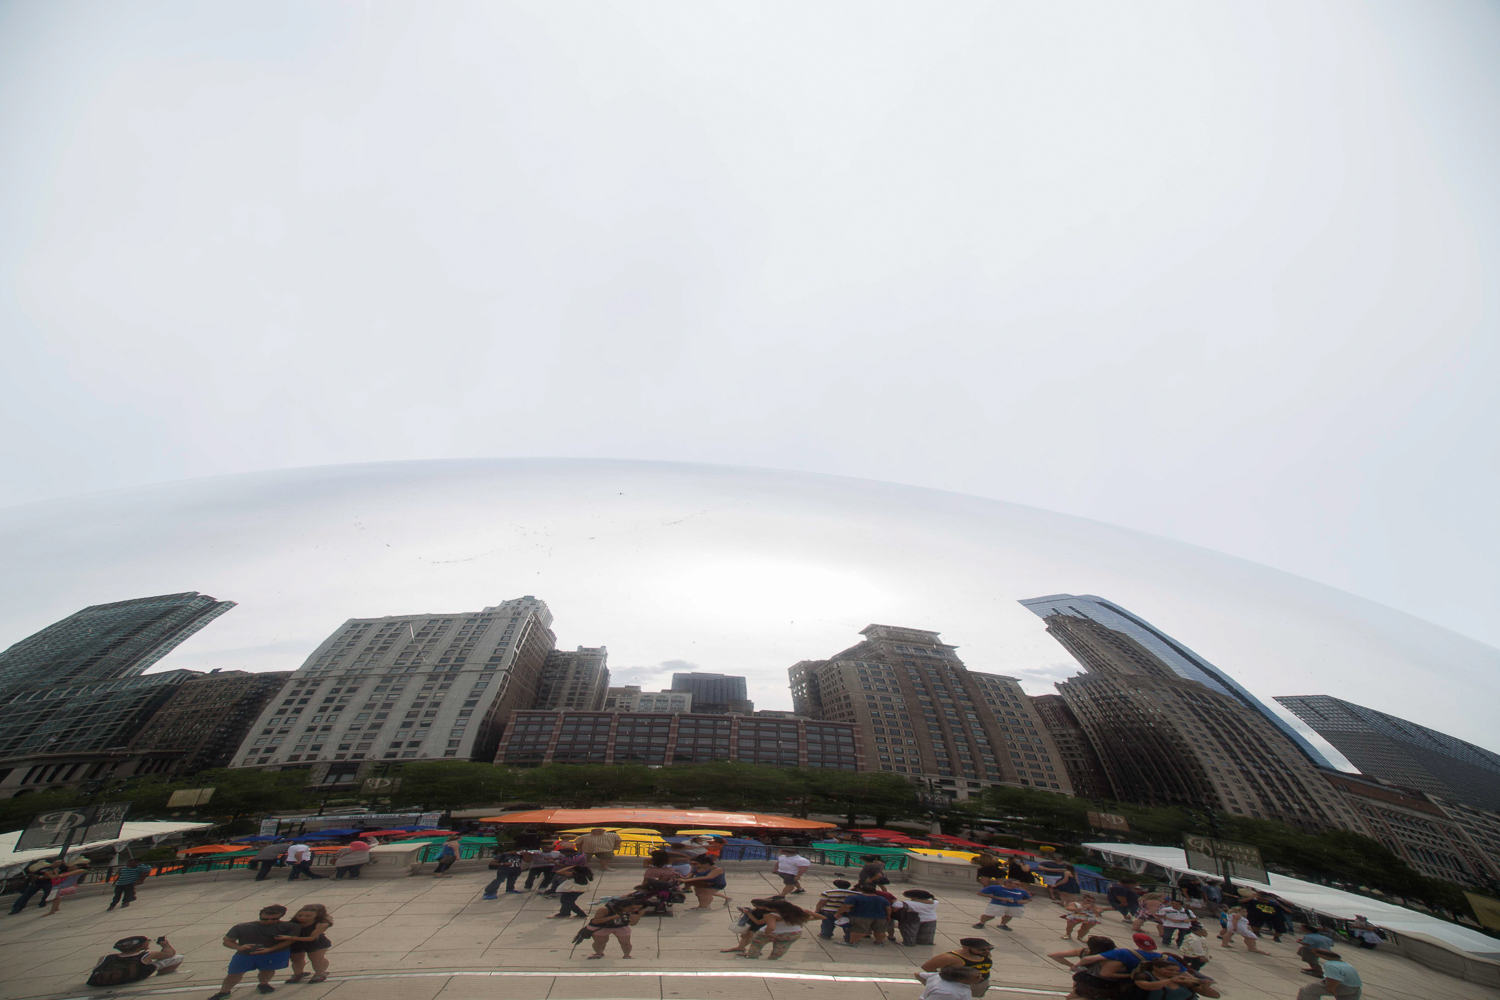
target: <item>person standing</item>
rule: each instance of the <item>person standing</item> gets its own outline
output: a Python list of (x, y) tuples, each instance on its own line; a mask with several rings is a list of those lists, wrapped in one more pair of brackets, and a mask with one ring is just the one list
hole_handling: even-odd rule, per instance
[(300, 935), (303, 929), (296, 923), (285, 920), (286, 907), (277, 904), (261, 909), (257, 920), (233, 925), (222, 940), (223, 946), (235, 952), (230, 961), (227, 974), (219, 990), (208, 1000), (229, 1000), (234, 988), (248, 972), (255, 971), (258, 979), (257, 990), (264, 995), (276, 991), (271, 985), (277, 971), (289, 966), (289, 941), (280, 938)]
[(1172, 947), (1173, 937), (1175, 931), (1179, 945), (1187, 935), (1194, 921), (1190, 913), (1174, 901), (1168, 900), (1162, 903), (1157, 912), (1158, 920), (1162, 929), (1162, 943), (1164, 947)]
[(587, 891), (587, 887), (593, 879), (593, 873), (585, 864), (558, 868), (553, 884), (553, 894), (557, 895), (561, 903), (560, 912), (547, 919), (563, 919), (575, 915), (586, 920), (587, 914), (577, 906), (577, 900)]
[[(821, 918), (819, 936), (824, 939), (832, 939), (842, 905), (852, 893), (850, 881), (840, 879), (833, 881), (830, 888), (823, 891), (815, 906), (815, 910)], [(849, 936), (846, 920), (844, 938), (847, 943)]]
[(1263, 891), (1257, 891), (1246, 903), (1247, 915), (1251, 929), (1260, 934), (1266, 927), (1271, 931), (1273, 942), (1279, 943), (1286, 927), (1285, 919), (1290, 910), (1276, 898)]
[(878, 857), (872, 857), (861, 868), (856, 879), (856, 884), (866, 884), (883, 886), (888, 885), (890, 880), (885, 874), (886, 866), (884, 860)]
[(612, 935), (619, 941), (623, 959), (631, 959), (631, 928), (639, 922), (645, 905), (641, 900), (631, 897), (626, 897), (603, 904), (597, 910), (584, 928), (591, 931), (594, 952), (586, 958), (593, 960), (602, 959), (609, 939)]
[(980, 975), (974, 969), (963, 966), (951, 966), (932, 972), (919, 971), (913, 976), (925, 986), (918, 1000), (968, 1000), (973, 996), (972, 984), (979, 981)]
[(459, 858), (462, 844), (461, 837), (454, 835), (444, 842), (439, 852), (436, 867), (433, 874), (436, 878), (453, 877), (446, 874), (449, 868), (453, 866)]
[(972, 998), (982, 998), (989, 988), (992, 965), (992, 944), (984, 938), (964, 938), (959, 940), (959, 948), (932, 957), (920, 967), (922, 971), (935, 972), (945, 968), (961, 967), (974, 969), (980, 977), (970, 983), (970, 993)]
[(1086, 896), (1080, 901), (1065, 903), (1065, 911), (1062, 916), (1065, 921), (1065, 931), (1061, 938), (1065, 940), (1072, 938), (1076, 931), (1076, 939), (1083, 942), (1090, 931), (1100, 923), (1102, 919), (1097, 903), (1092, 896)]
[(975, 880), (982, 886), (997, 884), (1007, 877), (1007, 870), (997, 857), (987, 854), (981, 854), (970, 862), (978, 866)]
[(361, 869), (371, 861), (370, 847), (366, 841), (356, 839), (338, 850), (334, 858), (335, 881), (347, 878), (359, 880)]
[(595, 827), (578, 840), (578, 848), (586, 854), (588, 861), (597, 863), (600, 873), (611, 871), (612, 863), (623, 842), (621, 837), (615, 832)]
[(259, 869), (253, 880), (259, 881), (268, 879), (271, 868), (275, 866), (287, 849), (279, 843), (267, 843), (251, 859), (250, 866)]
[(52, 875), (62, 863), (59, 859), (47, 859), (30, 862), (22, 869), (27, 878), (25, 887), (8, 912), (13, 915), (22, 912), (29, 901), (36, 893), (41, 893), (41, 899), (38, 904), (38, 908), (45, 908), (52, 889)]
[(799, 854), (795, 847), (780, 848), (775, 870), (783, 882), (783, 890), (776, 896), (783, 897), (789, 894), (806, 892), (800, 881), (802, 875), (811, 865), (811, 861)]
[(540, 890), (545, 893), (551, 881), (557, 863), (562, 857), (561, 852), (554, 849), (529, 852), (531, 864), (523, 888), (530, 891), (540, 878)]
[(882, 947), (890, 929), (891, 901), (877, 892), (878, 887), (862, 883), (845, 899), (838, 914), (849, 918), (849, 936), (846, 944), (855, 948), (865, 936), (872, 936), (874, 946)]
[(1009, 856), (1007, 863), (1007, 878), (1025, 884), (1036, 884), (1033, 875), (1033, 870), (1017, 856)]
[(62, 902), (65, 897), (76, 893), (78, 884), (84, 875), (88, 873), (87, 859), (81, 859), (78, 863), (70, 865), (64, 864), (53, 869), (51, 876), (52, 900), (51, 907), (45, 915), (52, 915), (60, 911)]
[(484, 888), (482, 899), (487, 900), (496, 900), (502, 880), (506, 884), (505, 893), (520, 893), (515, 887), (516, 880), (523, 870), (523, 857), (519, 852), (498, 848), (489, 864), (489, 868), (497, 873), (494, 880)]
[(1125, 922), (1129, 923), (1133, 920), (1141, 898), (1135, 888), (1134, 881), (1128, 878), (1123, 878), (1107, 886), (1105, 895), (1110, 905), (1120, 913)]
[(938, 900), (928, 891), (913, 889), (902, 892), (904, 898), (897, 919), (903, 946), (932, 946), (935, 942)]
[(978, 894), (986, 898), (989, 904), (977, 923), (972, 926), (977, 929), (981, 929), (994, 917), (1000, 917), (999, 929), (1012, 933), (1010, 922), (1023, 916), (1025, 906), (1033, 896), (1011, 879), (1002, 884), (989, 886), (980, 890)]
[(1220, 915), (1225, 924), (1220, 932), (1221, 948), (1232, 949), (1233, 938), (1237, 933), (1243, 940), (1247, 951), (1254, 954), (1268, 954), (1260, 951), (1257, 946), (1257, 936), (1251, 927), (1243, 907), (1232, 907)]
[(326, 877), (315, 874), (311, 870), (314, 855), (312, 849), (306, 843), (295, 842), (288, 847), (286, 856), (291, 868), (287, 881), (297, 881), (300, 877), (304, 876), (310, 879), (322, 879)]
[(286, 941), (293, 975), (288, 979), (288, 983), (298, 983), (306, 976), (305, 965), (310, 960), (314, 974), (308, 983), (320, 983), (327, 979), (329, 964), (325, 956), (332, 944), (325, 934), (334, 922), (322, 904), (307, 904), (297, 911), (292, 921), (300, 929), (296, 935), (279, 935), (277, 941)]
[(1339, 953), (1326, 949), (1321, 949), (1316, 954), (1321, 961), (1322, 977), (1319, 981), (1304, 985), (1297, 993), (1297, 1000), (1314, 1000), (1322, 996), (1332, 996), (1340, 1000), (1359, 1000), (1362, 994), (1362, 982), (1358, 972), (1351, 964), (1343, 961)]
[(152, 865), (143, 861), (137, 861), (116, 871), (113, 898), (107, 909), (112, 912), (118, 904), (127, 907), (136, 900), (136, 888), (152, 872)]
[(1309, 967), (1299, 971), (1317, 978), (1324, 977), (1318, 953), (1321, 950), (1332, 950), (1334, 945), (1332, 938), (1309, 925), (1304, 924), (1304, 935), (1296, 940), (1299, 946), (1297, 954)]
[(1207, 943), (1207, 930), (1199, 923), (1195, 922), (1190, 929), (1190, 933), (1179, 941), (1177, 952), (1183, 963), (1195, 973), (1200, 972), (1210, 959)]
[(768, 942), (773, 948), (767, 960), (779, 960), (801, 934), (806, 921), (815, 915), (780, 897), (767, 900), (768, 906), (763, 925), (751, 938), (745, 950), (738, 955), (747, 959), (758, 959), (762, 950)]
[(694, 859), (688, 877), (681, 882), (681, 886), (692, 889), (698, 900), (698, 905), (695, 909), (711, 909), (715, 897), (723, 898), (726, 908), (729, 904), (730, 898), (724, 890), (728, 887), (725, 872), (709, 854), (704, 853)]

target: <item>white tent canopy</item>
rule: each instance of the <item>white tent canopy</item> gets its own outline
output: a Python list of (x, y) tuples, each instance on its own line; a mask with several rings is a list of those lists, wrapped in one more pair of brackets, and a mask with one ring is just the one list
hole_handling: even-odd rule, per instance
[[(1269, 872), (1269, 884), (1234, 876), (1235, 884), (1264, 889), (1307, 910), (1348, 921), (1360, 914), (1377, 926), (1397, 932), (1424, 936), (1466, 953), (1492, 959), (1500, 958), (1500, 940), (1462, 926), (1421, 912), (1330, 887)], [(1096, 851), (1123, 867), (1134, 867), (1120, 862), (1132, 859), (1150, 863), (1177, 874), (1191, 873), (1216, 879), (1218, 874), (1188, 867), (1183, 848), (1111, 843), (1091, 843), (1082, 846)]]
[[(152, 822), (125, 822), (122, 826), (119, 836), (111, 839), (72, 845), (67, 852), (72, 856), (139, 840), (157, 841), (173, 834), (206, 828), (211, 824), (199, 823)], [(23, 831), (14, 831), (0, 834), (0, 873), (8, 875), (15, 869), (34, 860), (55, 857), (59, 851), (56, 847), (18, 852), (14, 849)]]

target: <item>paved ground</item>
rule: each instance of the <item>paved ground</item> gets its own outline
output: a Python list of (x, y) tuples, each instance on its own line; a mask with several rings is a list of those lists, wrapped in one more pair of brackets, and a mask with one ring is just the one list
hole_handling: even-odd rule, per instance
[[(282, 986), (278, 993), (295, 1000), (464, 1000), (468, 998), (722, 1000), (912, 1000), (920, 990), (910, 975), (922, 961), (967, 935), (982, 906), (980, 898), (943, 891), (937, 948), (851, 948), (816, 938), (815, 924), (780, 962), (752, 961), (718, 953), (734, 941), (726, 909), (693, 913), (683, 904), (672, 919), (645, 917), (634, 933), (635, 959), (623, 962), (613, 941), (603, 961), (587, 961), (588, 946), (570, 947), (579, 922), (541, 919), (556, 910), (556, 902), (531, 895), (502, 896), (496, 903), (478, 899), (489, 875), (475, 873), (439, 880), (427, 876), (339, 883), (236, 880), (173, 887), (170, 878), (147, 880), (137, 905), (107, 913), (107, 896), (73, 897), (55, 917), (33, 907), (18, 916), (0, 916), (0, 1000), (103, 995), (82, 985), (88, 970), (116, 939), (130, 934), (167, 935), (185, 956), (184, 973), (134, 986), (120, 992), (207, 998), (223, 974), (229, 954), (218, 941), (231, 924), (252, 919), (263, 904), (321, 902), (334, 914), (332, 977), (326, 984)], [(1066, 971), (1044, 957), (1063, 945), (1058, 907), (1039, 897), (1013, 933), (985, 932), (997, 946), (991, 998), (1065, 995), (1070, 982)], [(1354, 952), (1370, 1000), (1476, 1000), (1500, 994), (1378, 952)], [(1206, 972), (1218, 979), (1224, 996), (1247, 1000), (1292, 997), (1305, 982), (1289, 938), (1264, 958), (1216, 948)], [(774, 890), (772, 874), (732, 873), (729, 890), (737, 905)], [(619, 870), (596, 882), (597, 895), (621, 894), (638, 879)], [(1129, 929), (1112, 916), (1103, 929), (1126, 942)], [(247, 1000), (258, 995), (243, 983), (236, 996)], [(808, 888), (822, 887), (824, 879), (809, 877)], [(816, 895), (793, 897), (809, 906)]]

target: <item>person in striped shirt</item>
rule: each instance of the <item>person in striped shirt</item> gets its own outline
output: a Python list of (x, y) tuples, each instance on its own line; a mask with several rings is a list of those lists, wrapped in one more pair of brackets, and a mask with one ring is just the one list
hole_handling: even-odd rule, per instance
[[(822, 918), (819, 937), (832, 940), (838, 912), (852, 891), (850, 882), (845, 880), (833, 880), (831, 888), (824, 890), (813, 909)], [(845, 924), (844, 939), (848, 941), (848, 925)]]
[(138, 861), (130, 865), (120, 868), (116, 874), (113, 898), (108, 908), (111, 912), (118, 906), (127, 907), (136, 900), (136, 889), (140, 882), (151, 873), (152, 867), (148, 862)]

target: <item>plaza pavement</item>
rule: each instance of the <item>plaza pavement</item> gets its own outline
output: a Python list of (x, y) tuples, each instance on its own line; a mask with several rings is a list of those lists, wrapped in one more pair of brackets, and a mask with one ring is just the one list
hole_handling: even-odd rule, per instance
[[(934, 890), (942, 901), (936, 947), (850, 947), (817, 938), (815, 922), (780, 962), (752, 961), (718, 952), (734, 943), (729, 910), (690, 911), (691, 900), (672, 918), (643, 917), (633, 936), (635, 958), (623, 962), (613, 939), (603, 961), (585, 961), (590, 945), (570, 946), (580, 920), (543, 920), (557, 909), (556, 901), (531, 894), (479, 899), (490, 874), (476, 870), (443, 880), (426, 875), (399, 878), (287, 883), (284, 869), (274, 869), (272, 878), (258, 883), (248, 874), (230, 880), (173, 886), (171, 877), (147, 879), (131, 908), (107, 913), (108, 896), (76, 895), (53, 917), (32, 906), (22, 915), (0, 917), (0, 1000), (133, 994), (202, 1000), (215, 992), (230, 954), (219, 942), (231, 924), (254, 919), (258, 908), (279, 901), (293, 911), (304, 902), (323, 902), (334, 916), (329, 982), (279, 986), (282, 1000), (533, 1000), (915, 1000), (921, 988), (910, 976), (928, 956), (955, 946), (958, 937), (985, 936), (997, 945), (990, 998), (1063, 997), (1070, 983), (1067, 971), (1044, 957), (1062, 947), (1060, 909), (1040, 895), (1012, 933), (969, 928), (984, 907), (981, 898), (949, 888)], [(1345, 954), (1362, 973), (1367, 1000), (1465, 1000), (1500, 997), (1500, 993), (1431, 971), (1390, 953), (1350, 950)], [(1290, 999), (1305, 982), (1290, 936), (1281, 944), (1263, 943), (1272, 955), (1260, 957), (1214, 947), (1206, 973), (1217, 979), (1224, 996), (1238, 1000)], [(166, 934), (185, 957), (181, 973), (112, 991), (83, 987), (88, 970), (121, 936)], [(731, 871), (729, 890), (736, 906), (775, 891), (780, 881), (769, 871)], [(592, 896), (622, 894), (638, 881), (638, 870), (617, 869), (595, 883)], [(809, 906), (836, 873), (807, 876), (808, 894), (791, 898)], [(1111, 913), (1101, 930), (1126, 945), (1130, 929)], [(251, 975), (236, 990), (237, 1000), (257, 998)]]

